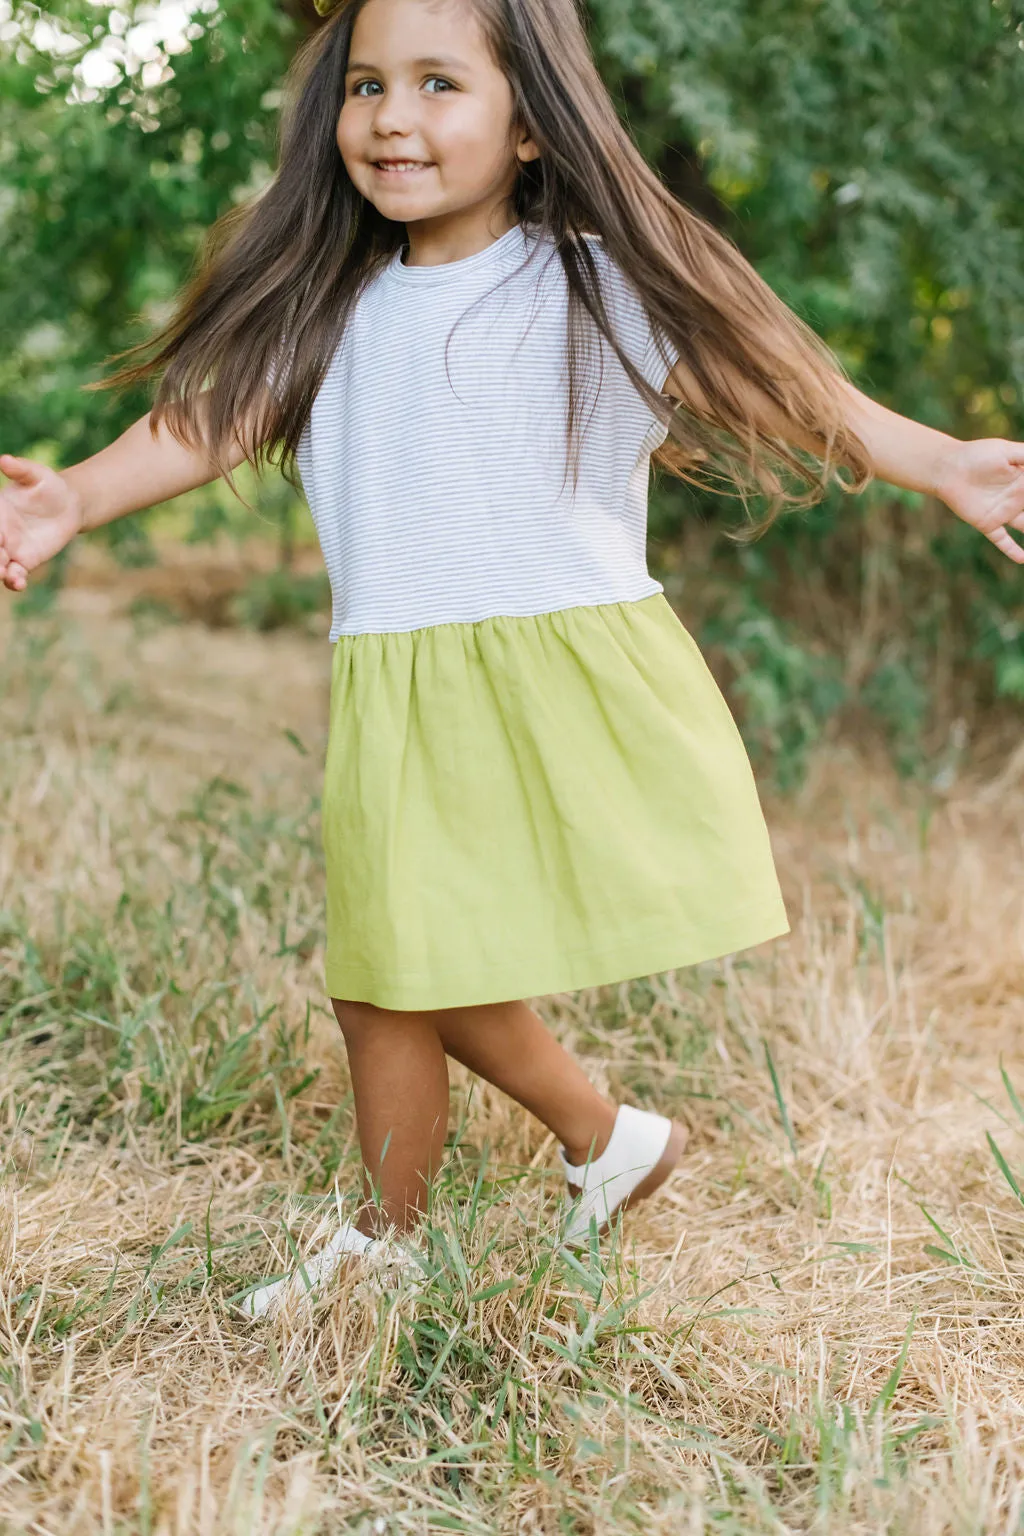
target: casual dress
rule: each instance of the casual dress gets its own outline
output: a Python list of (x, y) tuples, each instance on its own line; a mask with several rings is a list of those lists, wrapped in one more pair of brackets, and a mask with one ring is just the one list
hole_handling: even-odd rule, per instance
[[(299, 448), (298, 464), (324, 553), (333, 592), (331, 717), (321, 811), (327, 870), (327, 984), (331, 996), (402, 1010), (455, 1007), (551, 994), (668, 970), (759, 943), (789, 931), (753, 777), (736, 725), (698, 649), (646, 569), (646, 520), (650, 457), (667, 433), (596, 329), (586, 340), (583, 436), (575, 485), (566, 451), (568, 286), (553, 242), (539, 230), (517, 226), (482, 251), (451, 264), (407, 267), (400, 251), (364, 289), (316, 400)], [(590, 236), (610, 317), (623, 349), (658, 390), (672, 361), (626, 277)]]

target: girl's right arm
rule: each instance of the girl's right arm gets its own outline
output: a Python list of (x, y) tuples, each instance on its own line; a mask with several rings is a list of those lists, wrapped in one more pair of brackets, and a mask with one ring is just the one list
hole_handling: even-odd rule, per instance
[[(202, 449), (182, 446), (162, 421), (153, 434), (148, 413), (102, 451), (59, 473), (37, 462), (0, 453), (0, 471), (10, 483), (0, 488), (0, 580), (9, 591), (20, 592), (26, 588), (29, 574), (54, 556), (79, 533), (172, 498), (218, 478), (219, 473)], [(227, 460), (233, 470), (247, 457), (239, 445), (234, 444)]]

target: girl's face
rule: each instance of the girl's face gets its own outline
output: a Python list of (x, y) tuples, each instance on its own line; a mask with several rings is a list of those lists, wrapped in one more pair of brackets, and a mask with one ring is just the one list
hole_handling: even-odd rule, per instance
[(518, 162), (535, 158), (538, 152), (529, 137), (513, 128), (511, 87), (493, 58), (481, 27), (469, 7), (452, 0), (368, 0), (355, 20), (337, 134), (338, 146), (353, 185), (387, 218), (410, 226), (428, 220), (434, 229), (453, 221), (461, 227), (479, 218), (487, 228), (514, 188)]

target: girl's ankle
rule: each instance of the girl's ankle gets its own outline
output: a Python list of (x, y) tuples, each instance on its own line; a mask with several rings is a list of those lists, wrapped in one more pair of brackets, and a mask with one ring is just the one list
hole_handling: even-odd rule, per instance
[(567, 1161), (574, 1167), (583, 1167), (593, 1162), (604, 1153), (609, 1143), (614, 1125), (616, 1110), (612, 1106), (609, 1118), (593, 1131), (589, 1140), (581, 1144), (564, 1144), (563, 1149)]
[(423, 1215), (418, 1207), (407, 1206), (400, 1212), (395, 1212), (389, 1215), (384, 1208), (371, 1201), (367, 1201), (355, 1215), (354, 1225), (363, 1235), (373, 1240), (377, 1240), (393, 1234), (401, 1236), (416, 1232), (422, 1224)]

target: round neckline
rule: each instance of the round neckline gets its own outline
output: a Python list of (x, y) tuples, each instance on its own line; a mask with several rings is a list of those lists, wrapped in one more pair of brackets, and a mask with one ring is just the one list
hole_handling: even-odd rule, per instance
[(413, 283), (442, 283), (487, 268), (501, 260), (506, 253), (521, 252), (526, 246), (526, 234), (523, 224), (515, 224), (505, 233), (477, 252), (450, 262), (437, 264), (405, 266), (401, 257), (408, 247), (405, 243), (394, 253), (387, 269), (389, 275), (397, 280)]

